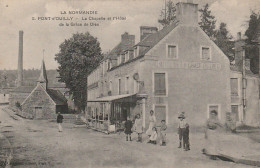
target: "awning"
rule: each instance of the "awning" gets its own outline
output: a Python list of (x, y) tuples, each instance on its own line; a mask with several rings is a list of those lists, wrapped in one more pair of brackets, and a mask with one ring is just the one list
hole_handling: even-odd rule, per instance
[(131, 102), (135, 99), (136, 101), (136, 94), (125, 94), (121, 95), (109, 96), (93, 99), (94, 100), (89, 100), (86, 102), (110, 102), (118, 100), (118, 101), (122, 99), (126, 99), (130, 102)]

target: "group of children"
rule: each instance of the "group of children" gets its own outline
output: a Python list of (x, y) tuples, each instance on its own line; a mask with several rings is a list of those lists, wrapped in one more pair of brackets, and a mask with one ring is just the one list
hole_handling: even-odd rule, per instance
[[(144, 132), (143, 123), (142, 119), (140, 118), (140, 114), (137, 114), (135, 119), (134, 124), (132, 122), (129, 117), (127, 117), (127, 121), (125, 123), (125, 127), (126, 141), (130, 140), (131, 141), (132, 141), (131, 136), (134, 130), (137, 134), (138, 135), (137, 142), (142, 142), (142, 133)], [(190, 150), (189, 135), (189, 126), (185, 119), (184, 111), (179, 115), (178, 120), (179, 118), (178, 131), (180, 143), (179, 148), (181, 148), (182, 146), (182, 142), (183, 140), (183, 149), (186, 151)], [(161, 120), (161, 124), (157, 130), (157, 127), (155, 125), (153, 126), (151, 132), (147, 135), (149, 136), (149, 140), (148, 143), (155, 144), (157, 144), (159, 141), (161, 146), (166, 146), (166, 132), (167, 128), (165, 120)]]

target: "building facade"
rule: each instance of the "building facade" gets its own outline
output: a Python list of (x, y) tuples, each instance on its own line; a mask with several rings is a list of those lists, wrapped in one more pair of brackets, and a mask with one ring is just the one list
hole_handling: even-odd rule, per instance
[[(129, 46), (125, 49), (113, 54), (113, 57), (109, 56), (100, 64), (98, 68), (89, 75), (88, 82), (88, 114), (94, 118), (98, 115), (106, 115), (109, 120), (114, 121), (121, 121), (125, 120), (127, 115), (133, 118), (137, 113), (142, 115), (144, 128), (148, 126), (150, 110), (154, 110), (158, 124), (164, 119), (168, 125), (172, 125), (176, 124), (179, 113), (185, 112), (188, 122), (195, 126), (199, 126), (204, 125), (209, 116), (209, 112), (213, 110), (217, 111), (219, 119), (224, 122), (226, 118), (226, 113), (231, 111), (230, 82), (230, 64), (228, 58), (210, 39), (201, 29), (198, 24), (198, 8), (197, 4), (189, 3), (177, 3), (177, 21), (159, 31), (153, 28), (143, 27), (146, 33), (142, 33), (142, 27), (140, 28), (141, 32), (141, 41), (135, 45)], [(118, 49), (116, 46), (112, 51)], [(115, 57), (117, 64), (114, 63)]]
[(52, 119), (56, 118), (57, 112), (66, 113), (68, 112), (68, 107), (67, 100), (62, 93), (58, 90), (56, 90), (48, 88), (48, 82), (46, 70), (44, 61), (42, 61), (41, 69), (41, 73), (39, 78), (37, 81), (37, 85), (22, 103), (21, 105), (22, 111), (19, 111), (19, 115), (20, 115), (26, 118), (35, 119)]

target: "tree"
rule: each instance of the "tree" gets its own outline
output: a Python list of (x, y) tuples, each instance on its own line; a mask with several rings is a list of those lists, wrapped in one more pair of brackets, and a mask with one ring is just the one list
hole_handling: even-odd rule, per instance
[(250, 17), (249, 22), (248, 20), (249, 25), (247, 31), (246, 29), (245, 35), (246, 35), (248, 39), (245, 41), (249, 44), (251, 44), (258, 32), (258, 30), (259, 32), (258, 27), (260, 23), (260, 16), (256, 13), (253, 11), (252, 10)]
[(251, 11), (250, 20), (249, 18), (248, 24), (248, 28), (245, 33), (245, 37), (246, 35), (247, 37), (246, 41), (245, 39), (246, 47), (245, 51), (246, 57), (250, 59), (250, 68), (253, 73), (259, 73), (259, 55), (259, 51), (258, 47), (256, 43), (260, 38), (258, 33), (260, 33), (260, 15), (253, 11)]
[(206, 4), (203, 9), (198, 10), (201, 12), (201, 22), (199, 22), (199, 24), (203, 31), (212, 39), (216, 38), (215, 37), (215, 26), (216, 28), (215, 24), (216, 24), (215, 16), (212, 15), (210, 9), (209, 11), (209, 6), (210, 5)]
[(234, 50), (233, 52), (234, 43), (235, 42), (231, 41), (233, 37), (230, 34), (227, 28), (227, 27), (226, 23), (222, 23), (224, 22), (220, 23), (219, 29), (217, 31), (216, 29), (215, 39), (214, 41), (219, 48), (228, 56), (231, 62), (234, 60)]
[(98, 42), (97, 38), (94, 37), (88, 33), (78, 33), (74, 34), (70, 39), (67, 39), (59, 45), (60, 51), (55, 55), (55, 59), (59, 64), (58, 70), (60, 77), (60, 81), (65, 83), (70, 90), (70, 94), (72, 92), (75, 105), (81, 110), (85, 108), (87, 97), (87, 78), (90, 72), (95, 69), (98, 64), (102, 60), (103, 56), (101, 53), (100, 43)]
[(164, 27), (168, 25), (176, 20), (176, 7), (174, 3), (171, 0), (167, 2), (165, 0), (165, 9), (161, 10), (161, 18), (163, 19), (159, 19), (158, 22)]

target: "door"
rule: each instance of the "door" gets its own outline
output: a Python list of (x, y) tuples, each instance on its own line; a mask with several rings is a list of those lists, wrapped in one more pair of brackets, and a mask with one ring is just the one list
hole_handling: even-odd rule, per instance
[(35, 107), (35, 117), (33, 118), (38, 119), (42, 119), (43, 117), (43, 111), (42, 107)]

